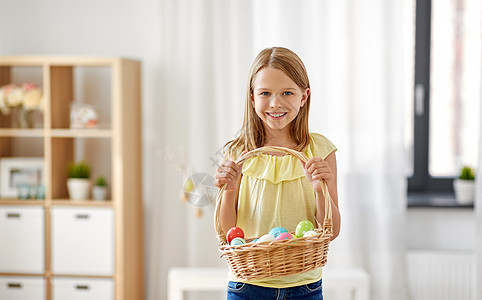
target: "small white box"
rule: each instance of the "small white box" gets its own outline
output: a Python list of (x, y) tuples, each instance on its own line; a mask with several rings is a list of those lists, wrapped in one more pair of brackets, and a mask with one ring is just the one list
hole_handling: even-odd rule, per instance
[(9, 273), (19, 273), (44, 274), (45, 249), (44, 238), (45, 234), (44, 219), (44, 209), (40, 207), (12, 206), (2, 206), (0, 210), (0, 272)]
[(46, 284), (44, 278), (40, 277), (12, 277), (0, 276), (0, 299), (11, 300), (46, 300)]
[(71, 207), (52, 207), (51, 212), (52, 238), (52, 270), (55, 275), (100, 275), (111, 276), (114, 272), (114, 221), (112, 208), (105, 207), (97, 208)]
[(114, 284), (112, 279), (90, 278), (59, 278), (57, 277), (52, 279), (52, 300), (114, 300)]

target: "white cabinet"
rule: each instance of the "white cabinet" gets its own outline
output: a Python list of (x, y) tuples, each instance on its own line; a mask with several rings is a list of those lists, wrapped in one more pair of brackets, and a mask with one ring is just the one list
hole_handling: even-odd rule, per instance
[(114, 273), (114, 221), (112, 208), (106, 207), (53, 207), (51, 210), (52, 246), (52, 273), (58, 275), (66, 274), (87, 275), (97, 275), (112, 276)]
[(53, 300), (114, 300), (114, 287), (112, 279), (98, 279), (94, 278), (90, 279), (80, 278), (53, 278), (52, 282), (53, 292)]
[(45, 283), (44, 278), (40, 277), (14, 277), (0, 276), (0, 299), (5, 300), (46, 300)]
[(0, 272), (11, 273), (23, 273), (44, 274), (45, 249), (44, 238), (44, 209), (40, 207), (5, 206), (0, 208)]

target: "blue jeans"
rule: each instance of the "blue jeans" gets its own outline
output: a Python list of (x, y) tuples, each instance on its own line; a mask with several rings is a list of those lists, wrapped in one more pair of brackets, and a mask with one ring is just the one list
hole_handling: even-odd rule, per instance
[(322, 287), (322, 279), (314, 283), (287, 288), (271, 288), (258, 286), (245, 283), (231, 281), (228, 283), (227, 294), (227, 300), (254, 300), (258, 299), (267, 300), (287, 300), (291, 299), (296, 300), (296, 299), (313, 300), (323, 300)]

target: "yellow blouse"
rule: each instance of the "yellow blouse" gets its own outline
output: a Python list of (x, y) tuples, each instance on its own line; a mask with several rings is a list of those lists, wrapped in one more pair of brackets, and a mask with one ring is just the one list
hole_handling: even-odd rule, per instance
[[(236, 226), (242, 228), (247, 238), (256, 238), (268, 233), (272, 228), (280, 226), (285, 228), (292, 233), (300, 221), (307, 219), (316, 224), (315, 218), (316, 210), (315, 195), (311, 183), (306, 179), (301, 162), (292, 155), (276, 156), (265, 154), (246, 160), (243, 165), (243, 175), (240, 186), (237, 210), (237, 222)], [(248, 283), (268, 287), (283, 288), (316, 282), (321, 278), (321, 268), (303, 273), (271, 279), (251, 280)], [(310, 133), (311, 142), (304, 152), (308, 158), (317, 157), (326, 158), (331, 152), (336, 151), (336, 147), (323, 135)], [(230, 280), (237, 281), (242, 281), (231, 276)]]

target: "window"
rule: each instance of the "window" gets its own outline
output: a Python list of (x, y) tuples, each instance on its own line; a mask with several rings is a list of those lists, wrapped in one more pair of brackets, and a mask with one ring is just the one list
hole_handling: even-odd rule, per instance
[[(407, 148), (407, 172), (409, 192), (438, 193), (453, 193), (452, 181), (462, 166), (467, 165), (477, 169), (479, 137), (479, 121), (481, 85), (481, 57), (482, 17), (481, 0), (408, 0), (406, 9), (413, 18), (412, 22), (407, 22), (406, 30), (405, 57), (412, 60), (406, 64), (406, 78), (410, 78), (413, 89), (410, 94), (413, 101), (407, 101), (406, 112), (406, 129), (405, 144)], [(414, 74), (413, 78), (407, 74)]]

